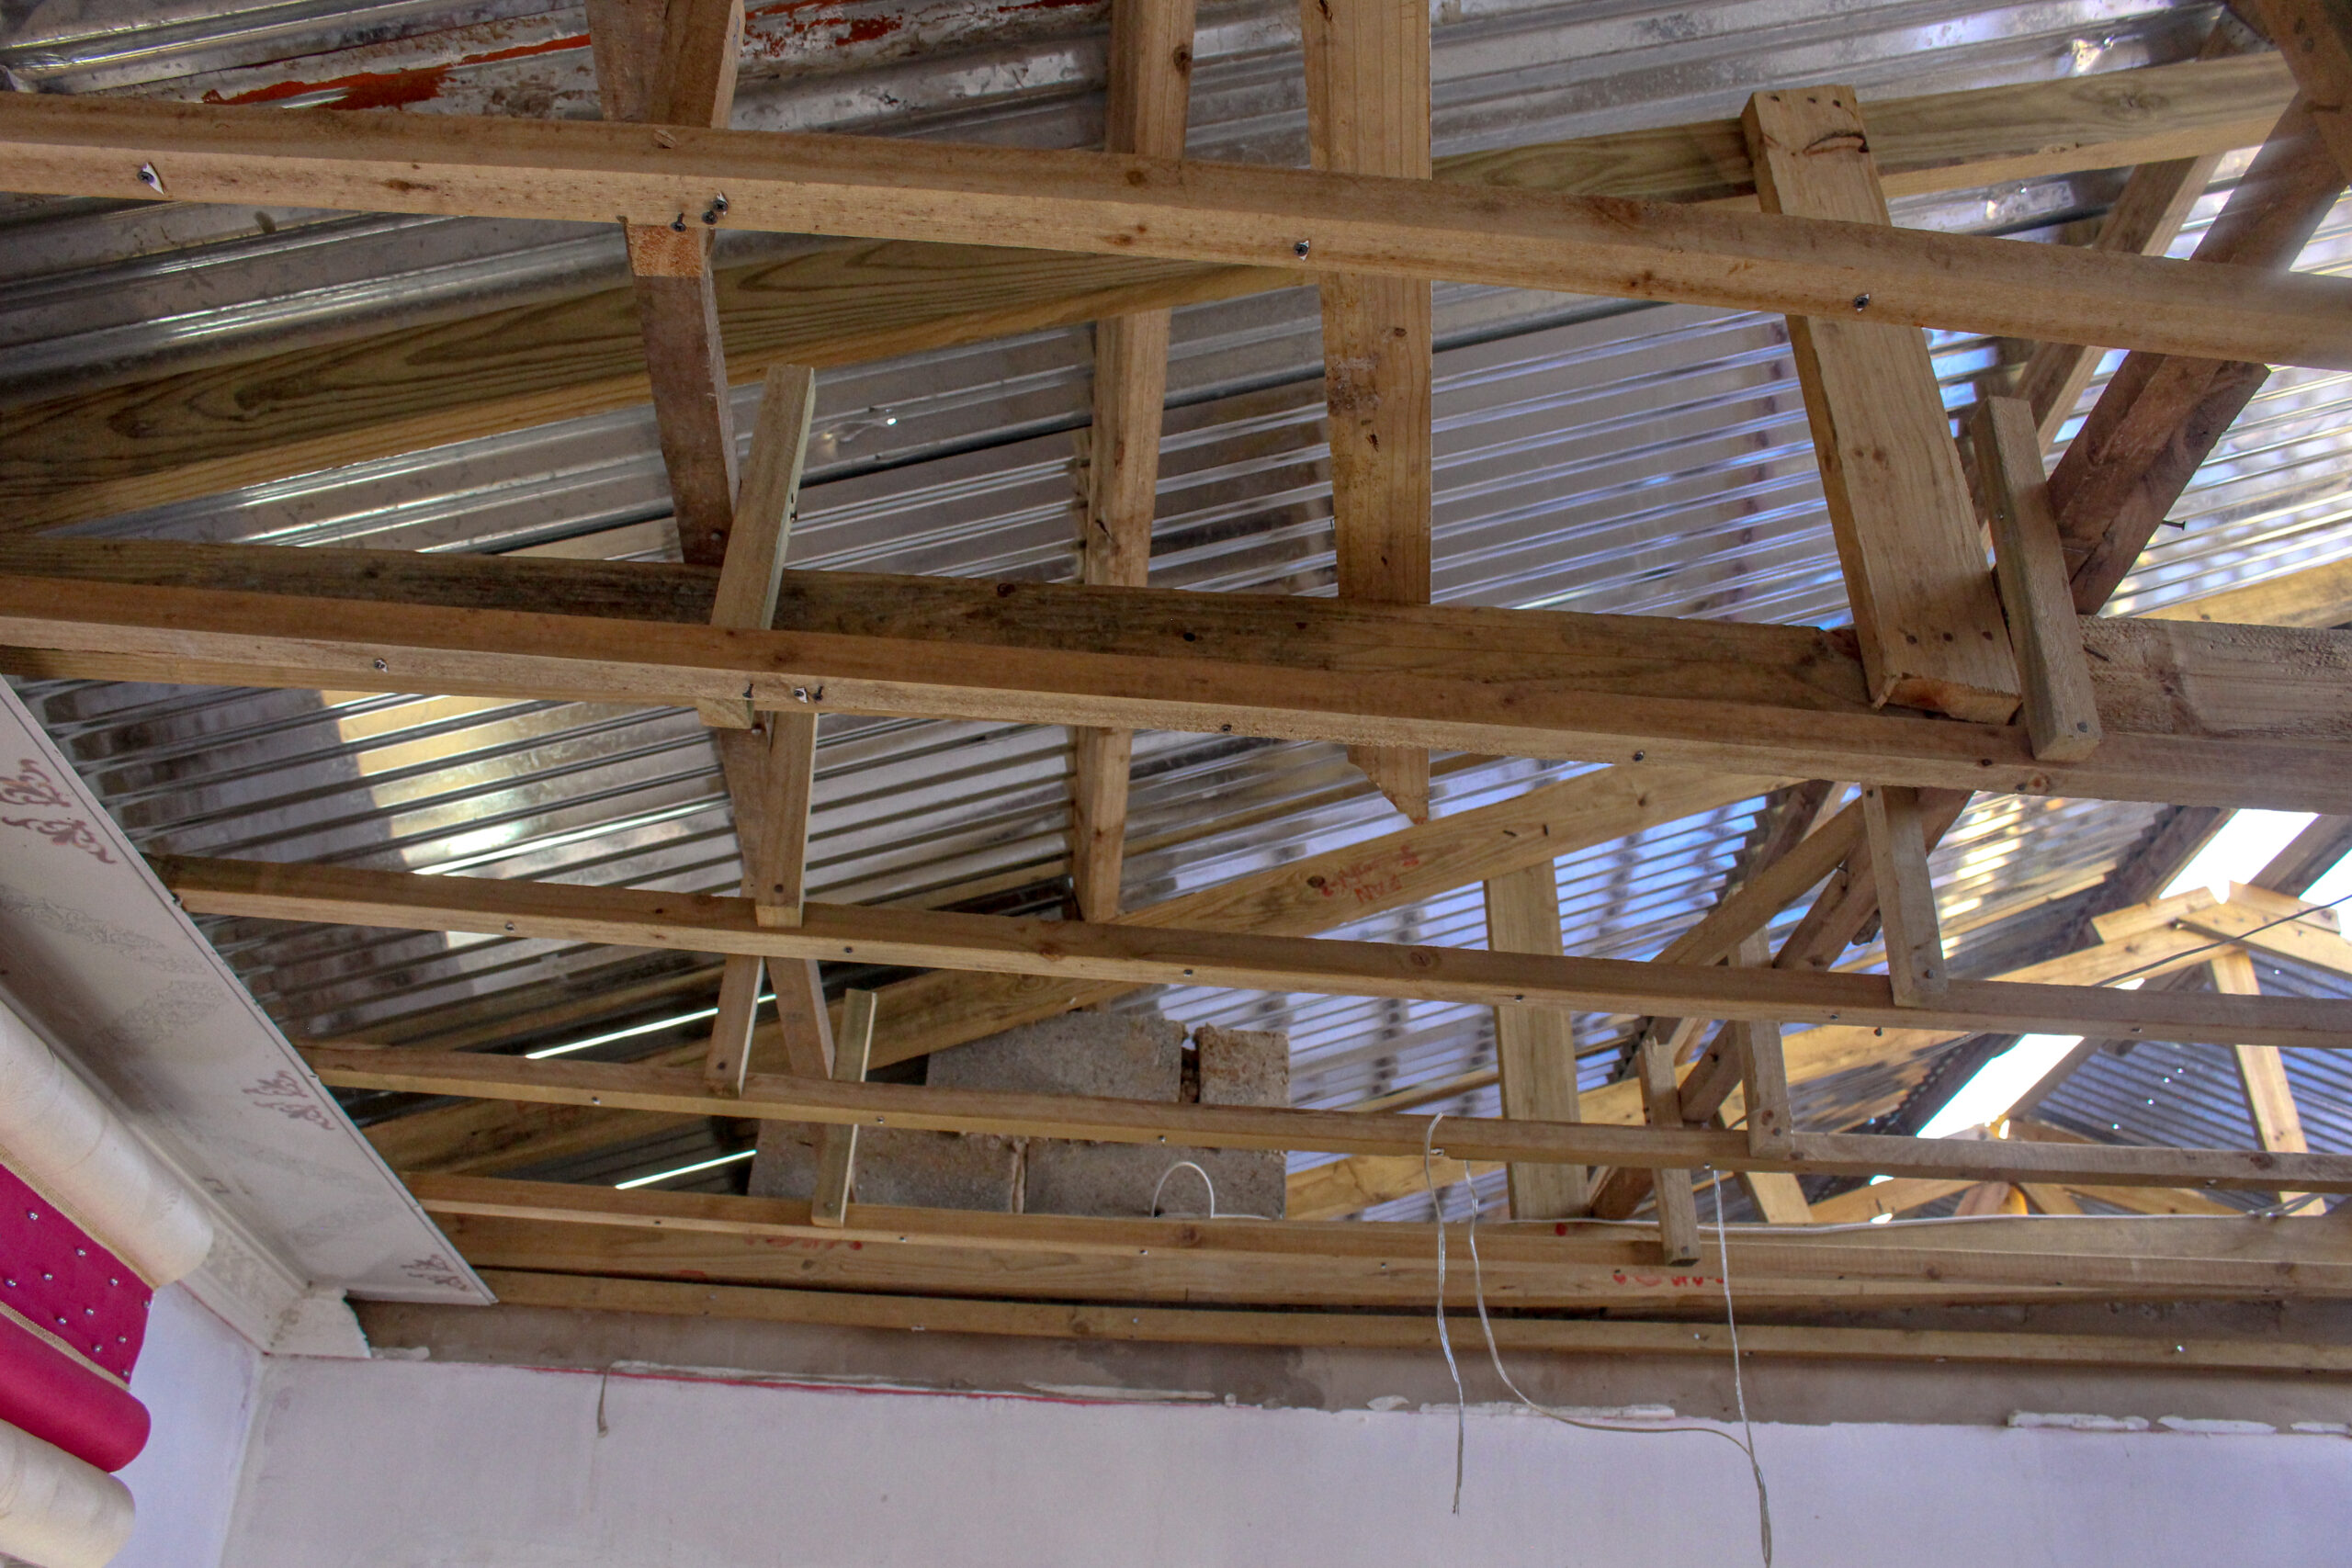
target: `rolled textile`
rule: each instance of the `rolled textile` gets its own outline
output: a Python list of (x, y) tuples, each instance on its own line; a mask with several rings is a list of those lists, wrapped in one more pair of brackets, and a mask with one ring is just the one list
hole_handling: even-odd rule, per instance
[(56, 1337), (29, 1328), (13, 1314), (0, 1315), (0, 1420), (100, 1470), (117, 1472), (139, 1455), (150, 1434), (150, 1414), (126, 1387), (67, 1348)]
[(130, 1493), (119, 1480), (11, 1426), (0, 1424), (0, 1551), (42, 1568), (104, 1568), (127, 1542), (135, 1522)]
[(7, 1165), (139, 1273), (152, 1287), (169, 1283), (199, 1266), (211, 1247), (212, 1227), (200, 1202), (14, 1011), (0, 1006), (0, 1162)]

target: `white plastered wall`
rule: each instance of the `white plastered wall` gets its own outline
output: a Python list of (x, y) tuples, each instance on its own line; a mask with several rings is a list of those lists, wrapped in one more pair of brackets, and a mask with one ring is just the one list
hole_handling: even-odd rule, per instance
[[(1449, 1514), (1455, 1425), (1451, 1412), (1340, 1413), (859, 1392), (481, 1366), (271, 1359), (225, 1558), (239, 1568), (714, 1568), (778, 1564), (830, 1568), (1261, 1564), (1311, 1568), (1457, 1561), (1495, 1568), (1756, 1563), (1755, 1495), (1738, 1451), (1714, 1437), (1598, 1435), (1511, 1414), (1472, 1413), (1462, 1514)], [(2138, 1568), (2235, 1562), (2256, 1544), (2266, 1568), (2341, 1562), (2352, 1530), (2352, 1440), (2332, 1436), (2138, 1434), (1853, 1425), (1759, 1427), (1782, 1568), (2133, 1563)]]
[(119, 1473), (135, 1499), (136, 1523), (130, 1541), (109, 1568), (226, 1568), (225, 1548), (262, 1380), (264, 1358), (247, 1340), (197, 1301), (185, 1286), (173, 1286), (157, 1292), (131, 1388), (152, 1415), (151, 1437), (140, 1457)]

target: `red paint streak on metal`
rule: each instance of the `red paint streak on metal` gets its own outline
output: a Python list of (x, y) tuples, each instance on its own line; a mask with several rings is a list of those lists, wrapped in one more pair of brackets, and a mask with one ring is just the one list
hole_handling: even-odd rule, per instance
[(590, 40), (585, 33), (463, 56), (448, 63), (396, 72), (354, 73), (316, 82), (288, 81), (225, 96), (215, 90), (206, 92), (203, 101), (213, 105), (248, 105), (275, 102), (322, 93), (340, 93), (338, 100), (325, 107), (346, 109), (390, 108), (437, 98), (452, 69), (587, 48)]

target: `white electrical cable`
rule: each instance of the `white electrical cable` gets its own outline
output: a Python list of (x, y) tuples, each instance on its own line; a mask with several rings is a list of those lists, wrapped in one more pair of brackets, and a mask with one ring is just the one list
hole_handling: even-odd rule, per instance
[(1159, 1206), (1161, 1195), (1169, 1178), (1180, 1169), (1191, 1169), (1201, 1178), (1206, 1190), (1209, 1201), (1207, 1219), (1247, 1219), (1275, 1223), (1272, 1217), (1252, 1213), (1219, 1213), (1214, 1183), (1207, 1171), (1196, 1162), (1190, 1160), (1180, 1160), (1170, 1165), (1162, 1174), (1155, 1187), (1149, 1205), (1149, 1216), (1155, 1218), (1163, 1217)]
[[(1620, 1424), (1568, 1416), (1535, 1402), (1513, 1381), (1501, 1359), (1484, 1294), (1482, 1263), (1476, 1240), (1479, 1206), (1473, 1184), (1467, 1234), (1474, 1271), (1474, 1298), (1490, 1360), (1501, 1383), (1529, 1410), (1560, 1424), (1595, 1431), (1648, 1434), (1696, 1434), (1714, 1436), (1731, 1444), (1747, 1458), (1758, 1492), (1761, 1549), (1765, 1568), (1772, 1563), (1768, 1492), (1754, 1452), (1752, 1427), (1748, 1425), (1735, 1322), (1731, 1325), (1736, 1404), (1747, 1439), (1744, 1442), (1718, 1427), (1657, 1424)], [(1424, 1177), (1435, 1210), (1438, 1259), (1437, 1314), (1440, 1342), (1457, 1390), (1457, 1452), (1454, 1513), (1459, 1511), (1467, 1397), (1451, 1348), (1444, 1303), (1445, 1250), (1444, 1220), (1431, 1166), (1433, 1135), (1441, 1112), (1424, 1132)], [(1728, 1271), (1727, 1228), (1722, 1224), (1720, 1183), (1716, 1184), (1717, 1230), (1723, 1252), (1727, 1322), (1731, 1319)]]
[(1745, 1449), (1758, 1493), (1760, 1544), (1764, 1568), (1772, 1568), (1772, 1545), (1768, 1491), (1755, 1450), (1754, 1437), (1745, 1401), (1744, 1382), (1729, 1272), (1728, 1236), (1723, 1219), (1722, 1181), (1714, 1183), (1714, 1201), (1723, 1286), (1733, 1366), (1736, 1408), (1743, 1428)]
[[(1436, 1321), (1441, 1348), (1457, 1393), (1457, 1435), (1452, 1513), (1459, 1516), (1466, 1442), (1466, 1393), (1451, 1344), (1445, 1301), (1446, 1251), (1444, 1220), (1432, 1169), (1433, 1138), (1438, 1123), (1445, 1118), (1442, 1111), (1431, 1118), (1424, 1133), (1424, 1176), (1435, 1211), (1437, 1244)], [(1475, 1220), (1476, 1194), (1473, 1190), (1473, 1215)]]

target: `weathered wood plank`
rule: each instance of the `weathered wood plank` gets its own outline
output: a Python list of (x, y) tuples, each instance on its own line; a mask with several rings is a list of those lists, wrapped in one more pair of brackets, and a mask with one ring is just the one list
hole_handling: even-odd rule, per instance
[[(248, 483), (643, 403), (649, 393), (632, 294), (626, 288), (203, 368), (0, 412), (0, 488), (10, 528), (42, 527), (201, 495)], [(888, 242), (843, 244), (718, 276), (718, 308), (732, 374), (748, 380), (779, 360), (832, 366), (1286, 286), (1281, 271)], [(2218, 152), (2259, 142), (2292, 92), (2285, 66), (2268, 54), (1872, 103), (1873, 144), (1890, 196)], [(1738, 123), (1723, 120), (1440, 160), (1440, 179), (1604, 196), (1755, 203)]]
[(1992, 523), (1996, 580), (2018, 666), (2025, 719), (2036, 757), (2072, 761), (2089, 755), (2104, 738), (2078, 617), (2074, 607), (2030, 405), (2019, 400), (1996, 397), (1981, 402), (1971, 422), (1979, 482)]
[[(2005, 723), (2018, 705), (2018, 678), (1975, 518), (1923, 333), (1912, 327), (1880, 321), (1873, 294), (1861, 289), (1830, 310), (1791, 315), (1788, 325), (1823, 486), (1872, 698), (1985, 722)], [(1765, 210), (1865, 226), (1892, 226), (1860, 111), (1851, 88), (1820, 85), (1755, 94), (1743, 118)]]
[[(1576, 1121), (1579, 1117), (1577, 1059), (1571, 1016), (1555, 1010), (1505, 1006), (1493, 1009), (1503, 1114), (1539, 1121)], [(1555, 862), (1545, 860), (1483, 884), (1488, 947), (1493, 951), (1560, 956), (1564, 952)], [(1586, 1172), (1574, 1165), (1511, 1166), (1508, 1178), (1511, 1217), (1523, 1220), (1573, 1217), (1587, 1208)]]
[(2137, 993), (2090, 987), (1998, 981), (1951, 981), (1941, 998), (1910, 1007), (1896, 1003), (1883, 976), (1667, 964), (1121, 924), (1105, 925), (811, 902), (799, 928), (761, 927), (745, 899), (609, 887), (160, 856), (157, 873), (191, 912), (343, 924), (515, 935), (653, 948), (1050, 976), (1075, 980), (1153, 982), (1607, 1011), (1989, 1032), (2050, 1032), (2332, 1048), (2352, 1045), (2341, 1008), (2308, 998)]

